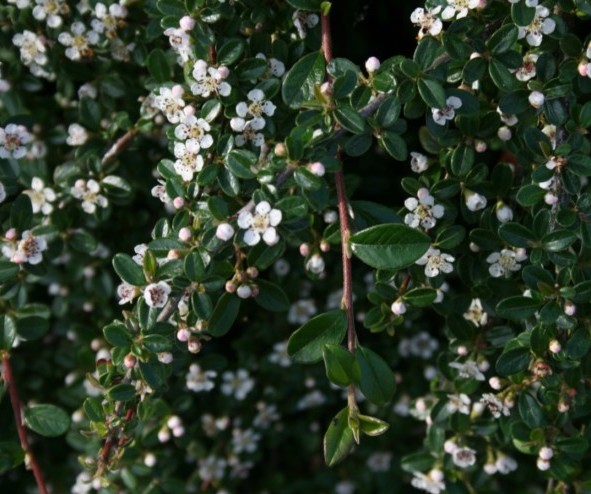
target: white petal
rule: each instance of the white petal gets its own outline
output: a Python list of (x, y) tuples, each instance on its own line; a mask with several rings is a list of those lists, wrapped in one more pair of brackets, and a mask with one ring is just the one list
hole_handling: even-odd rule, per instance
[(244, 235), (244, 241), (247, 245), (252, 246), (257, 244), (260, 240), (260, 234), (255, 231), (252, 229), (247, 229)]
[(243, 229), (247, 229), (250, 228), (251, 224), (252, 224), (253, 216), (250, 212), (246, 211), (240, 213), (237, 219), (237, 223), (239, 227)]
[(276, 226), (281, 222), (282, 218), (282, 213), (280, 210), (276, 209), (272, 209), (269, 214), (269, 218), (271, 226)]
[(271, 207), (268, 201), (262, 201), (257, 204), (255, 209), (258, 214), (261, 215), (267, 215), (271, 211)]

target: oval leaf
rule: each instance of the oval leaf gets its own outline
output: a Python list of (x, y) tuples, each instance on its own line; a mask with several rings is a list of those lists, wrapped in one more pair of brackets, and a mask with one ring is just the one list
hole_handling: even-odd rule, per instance
[(350, 451), (354, 443), (353, 433), (348, 424), (349, 410), (347, 406), (337, 414), (333, 419), (324, 436), (324, 453), (325, 461), (328, 466), (333, 466), (345, 458)]
[(378, 355), (374, 352), (366, 348), (359, 346), (356, 353), (356, 358), (360, 367), (361, 373), (359, 385), (360, 389), (369, 401), (379, 405), (383, 404), (391, 400), (395, 392), (396, 387), (394, 375), (391, 369), (385, 361)]
[(56, 406), (48, 404), (40, 404), (26, 408), (24, 412), (24, 419), (27, 427), (41, 435), (47, 437), (57, 437), (67, 432), (70, 426), (70, 417), (64, 410)]
[(303, 102), (313, 99), (314, 89), (315, 86), (321, 84), (324, 79), (325, 67), (324, 55), (320, 52), (315, 53), (311, 53), (303, 57), (297, 62), (293, 66), (286, 75), (284, 81), (282, 88), (282, 96), (283, 100), (290, 108), (299, 108)]
[(217, 302), (209, 322), (208, 328), (208, 332), (212, 335), (217, 337), (222, 336), (228, 332), (234, 323), (238, 315), (240, 306), (240, 299), (236, 296), (228, 293), (224, 293)]

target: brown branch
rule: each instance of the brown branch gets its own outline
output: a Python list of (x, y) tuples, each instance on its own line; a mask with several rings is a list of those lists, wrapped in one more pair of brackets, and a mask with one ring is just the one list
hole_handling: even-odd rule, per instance
[(27, 435), (23, 422), (22, 411), (22, 407), (13, 373), (9, 354), (5, 353), (2, 362), (2, 366), (3, 377), (8, 388), (17, 430), (21, 446), (25, 454), (25, 465), (31, 469), (35, 478), (38, 489), (41, 494), (48, 494), (48, 492), (43, 475), (28, 442)]
[(121, 152), (127, 147), (138, 132), (137, 128), (133, 127), (130, 129), (117, 140), (105, 154), (101, 160), (101, 166), (103, 167), (111, 161)]

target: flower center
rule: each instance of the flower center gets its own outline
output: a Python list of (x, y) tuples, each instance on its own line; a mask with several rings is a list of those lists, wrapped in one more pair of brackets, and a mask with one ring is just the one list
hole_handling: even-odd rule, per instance
[(269, 219), (268, 215), (255, 214), (252, 221), (251, 226), (256, 232), (260, 233), (264, 233), (267, 229), (269, 225)]

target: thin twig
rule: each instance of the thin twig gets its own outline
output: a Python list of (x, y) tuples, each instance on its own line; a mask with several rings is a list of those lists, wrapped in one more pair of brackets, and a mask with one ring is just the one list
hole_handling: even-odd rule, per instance
[(137, 128), (133, 127), (130, 129), (117, 140), (105, 154), (101, 160), (101, 166), (103, 167), (111, 161), (121, 152), (126, 148), (138, 132)]
[(2, 366), (3, 377), (8, 388), (17, 430), (21, 446), (25, 454), (25, 465), (30, 467), (35, 478), (38, 489), (41, 494), (48, 494), (48, 492), (43, 475), (28, 442), (27, 435), (23, 422), (21, 401), (17, 390), (9, 354), (5, 353), (2, 361), (3, 367)]

